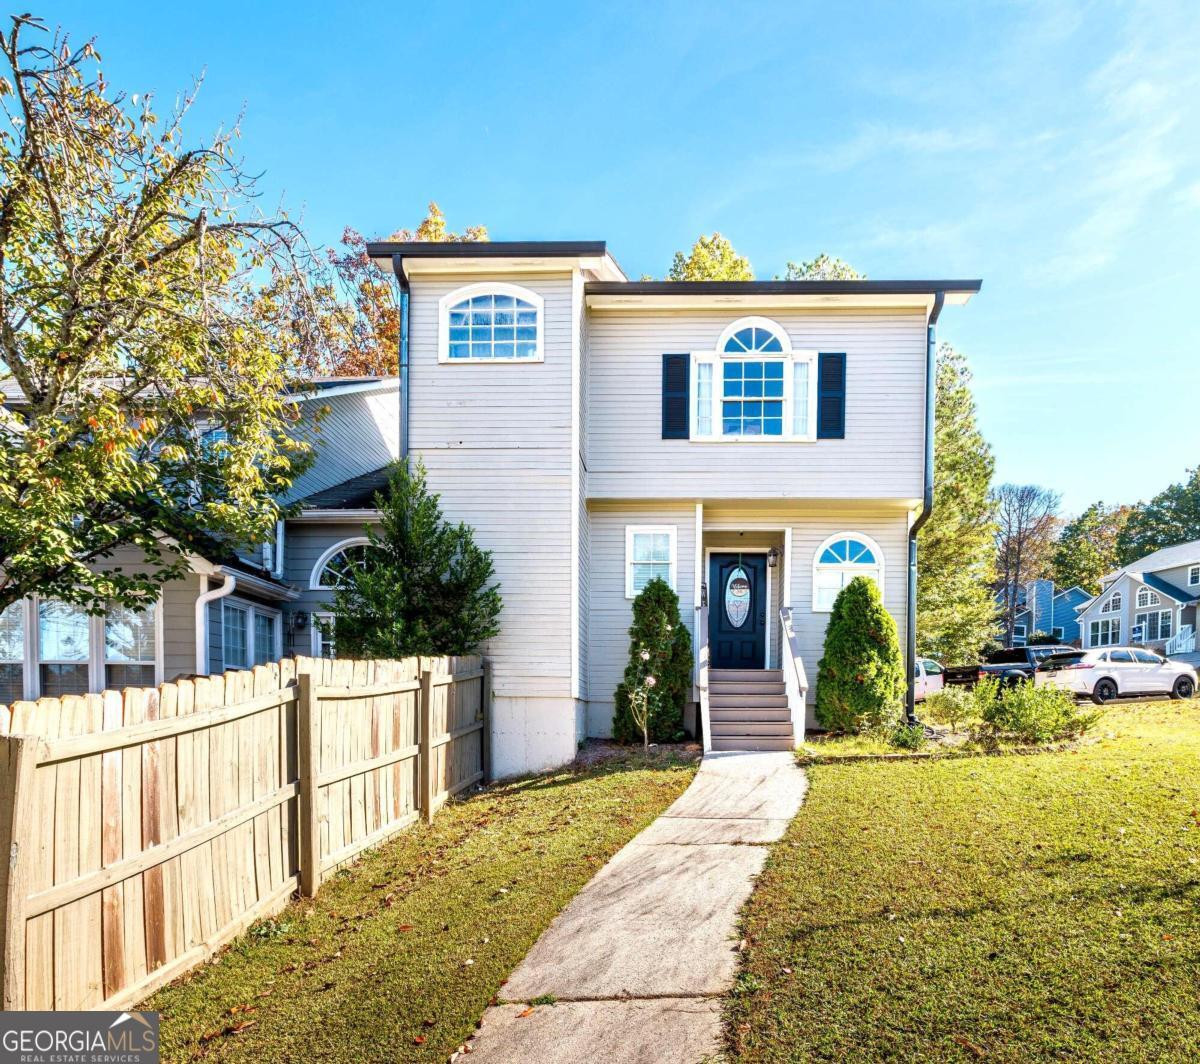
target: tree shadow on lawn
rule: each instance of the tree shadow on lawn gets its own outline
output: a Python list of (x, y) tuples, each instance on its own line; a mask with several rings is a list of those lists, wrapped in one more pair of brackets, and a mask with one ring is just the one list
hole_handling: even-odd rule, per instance
[(379, 1061), (444, 1059), (469, 1036), (487, 1004), (551, 920), (609, 858), (687, 788), (694, 766), (674, 758), (646, 759), (638, 756), (502, 783), (446, 804), (430, 826), (419, 825), (399, 834), (326, 882), (317, 898), (297, 900), (272, 920), (260, 922), (214, 961), (153, 996), (144, 1006), (163, 1013), (164, 1060), (213, 1059), (268, 1061)]

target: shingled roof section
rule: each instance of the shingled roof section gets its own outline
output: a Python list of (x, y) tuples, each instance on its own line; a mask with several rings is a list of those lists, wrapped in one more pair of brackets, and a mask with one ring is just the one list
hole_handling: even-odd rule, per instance
[(300, 508), (307, 510), (373, 510), (377, 508), (375, 498), (377, 493), (386, 490), (390, 473), (389, 467), (383, 467), (321, 490), (299, 500)]

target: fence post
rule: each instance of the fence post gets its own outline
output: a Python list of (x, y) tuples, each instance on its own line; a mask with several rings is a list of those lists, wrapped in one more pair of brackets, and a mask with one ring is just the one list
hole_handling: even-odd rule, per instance
[(36, 737), (2, 736), (0, 748), (0, 947), (0, 961), (3, 965), (3, 985), (2, 1002), (4, 1010), (21, 1010), (25, 1008), (26, 924), (25, 910), (29, 892), (29, 864), (34, 845), (34, 833), (47, 828), (32, 823), (30, 811), (35, 772), (42, 741)]
[(318, 827), (318, 774), (319, 764), (318, 731), (320, 723), (319, 703), (316, 694), (316, 681), (312, 672), (306, 670), (298, 674), (297, 744), (299, 785), (298, 808), (300, 883), (300, 895), (306, 897), (315, 897), (320, 881), (320, 837)]
[(420, 679), (419, 715), (420, 721), (419, 746), (419, 758), (421, 789), (421, 812), (426, 823), (432, 823), (434, 814), (434, 774), (435, 752), (433, 744), (433, 697), (432, 672), (427, 668), (422, 668)]
[(492, 761), (491, 724), (492, 720), (491, 707), (491, 688), (492, 678), (490, 661), (486, 657), (482, 661), (483, 676), (481, 686), (481, 713), (483, 721), (482, 736), (482, 762), (483, 780), (484, 784), (490, 784), (492, 780)]

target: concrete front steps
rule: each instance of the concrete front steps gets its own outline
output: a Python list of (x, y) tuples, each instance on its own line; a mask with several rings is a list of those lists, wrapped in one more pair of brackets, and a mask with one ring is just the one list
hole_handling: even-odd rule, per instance
[(794, 739), (782, 670), (713, 670), (709, 670), (709, 715), (711, 731), (711, 748), (715, 751), (786, 751), (794, 748)]

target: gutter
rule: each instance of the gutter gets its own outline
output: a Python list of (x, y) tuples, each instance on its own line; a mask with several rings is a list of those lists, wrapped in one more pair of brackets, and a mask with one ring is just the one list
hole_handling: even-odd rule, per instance
[(406, 462), (409, 456), (409, 417), (410, 399), (409, 360), (409, 328), (410, 286), (403, 268), (403, 255), (400, 251), (392, 254), (392, 267), (400, 288), (400, 318), (399, 363), (401, 417), (399, 451), (399, 459)]
[(933, 509), (936, 376), (937, 321), (945, 301), (945, 292), (940, 290), (935, 295), (927, 325), (927, 347), (925, 393), (925, 457), (923, 479), (922, 511), (909, 529), (906, 643), (906, 656), (907, 680), (904, 716), (909, 726), (919, 724), (915, 709), (915, 682), (917, 601), (917, 537), (920, 530), (929, 518)]
[(237, 587), (237, 578), (232, 572), (222, 570), (217, 573), (224, 578), (224, 584), (214, 589), (206, 590), (197, 599), (195, 605), (196, 661), (196, 675), (209, 675), (207, 608), (210, 603), (230, 595)]

